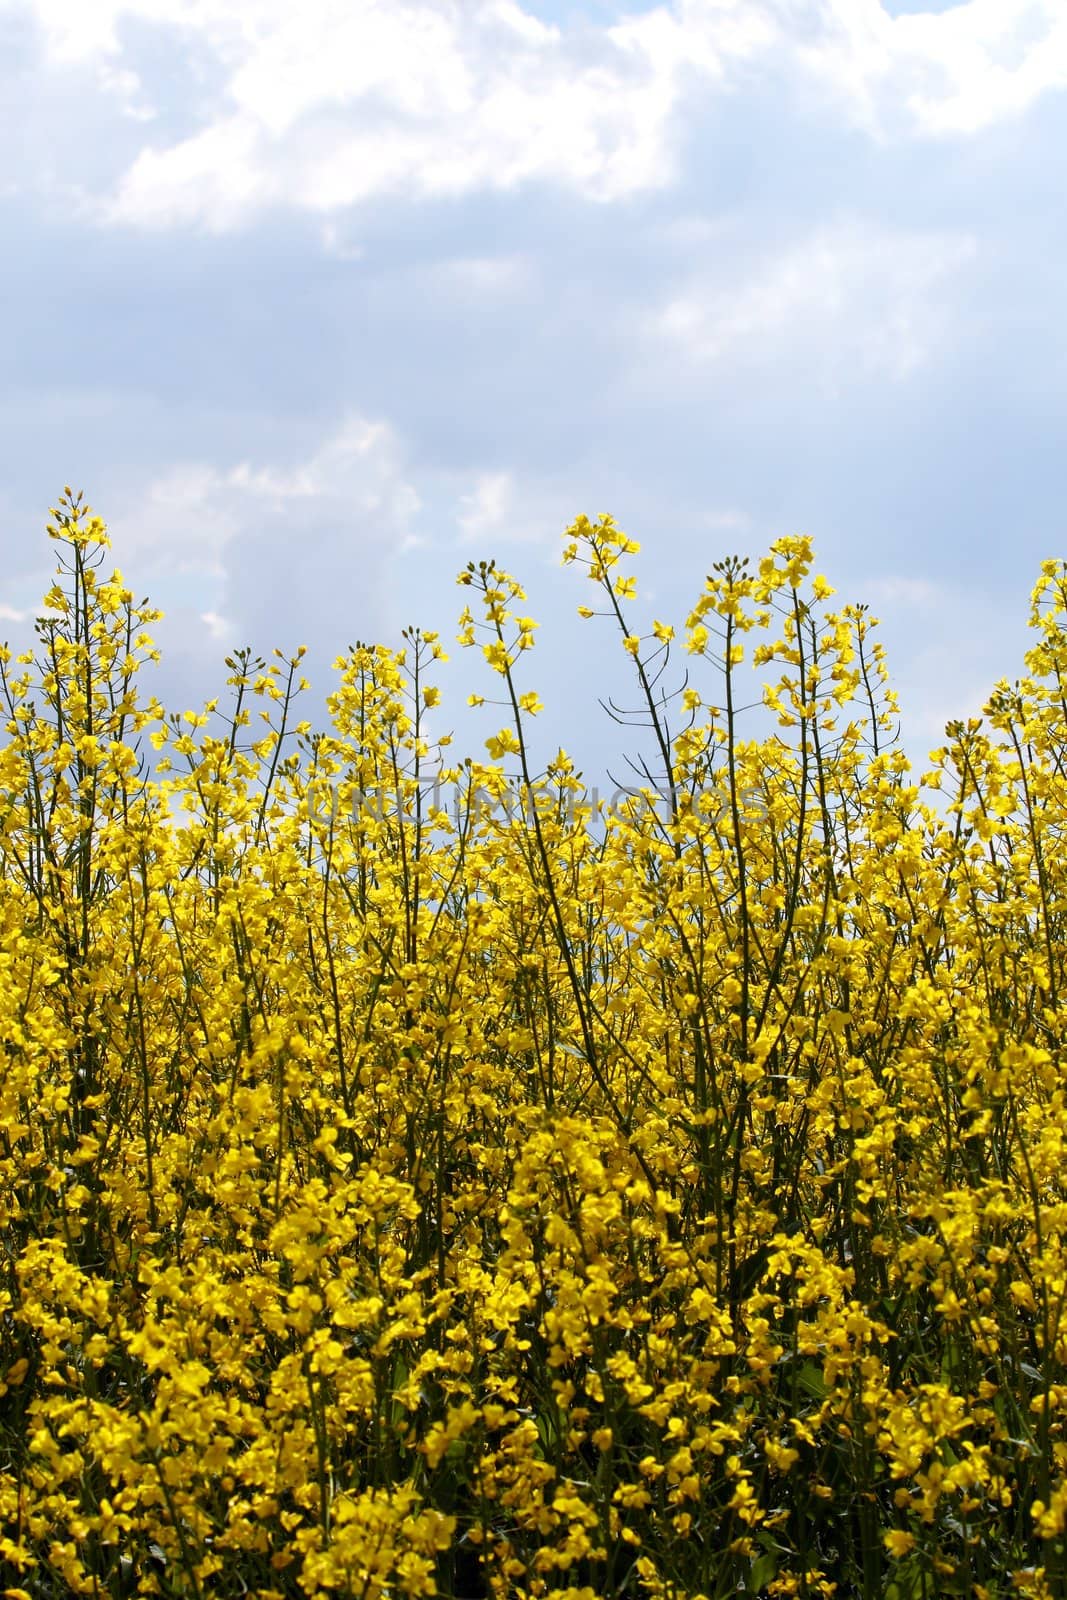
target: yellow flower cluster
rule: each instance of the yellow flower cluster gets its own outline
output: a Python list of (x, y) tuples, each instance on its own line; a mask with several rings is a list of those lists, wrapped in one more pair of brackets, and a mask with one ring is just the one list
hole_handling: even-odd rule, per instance
[[(806, 539), (782, 539), (759, 564), (719, 561), (679, 633), (690, 667), (671, 680), (674, 627), (631, 619), (637, 580), (617, 567), (638, 549), (607, 517), (571, 528), (566, 558), (584, 567), (642, 695), (647, 790), (627, 806), (597, 814), (563, 751), (543, 774), (531, 771), (524, 724), (542, 704), (522, 678), (535, 632), (518, 583), (488, 563), (466, 569), (461, 643), (482, 646), (510, 719), (480, 761), (451, 766), (428, 727), (438, 636), (412, 630), (399, 651), (361, 645), (340, 660), (325, 733), (297, 719), (301, 658), (230, 656), (227, 700), (178, 718), (138, 691), (155, 615), (102, 568), (105, 528), (69, 490), (52, 516), (61, 567), (32, 654), (0, 659), (0, 1590), (11, 1596), (443, 1597), (447, 1600), (721, 1600), (724, 1596), (1052, 1598), (1067, 1595), (1067, 706), (1067, 566), (1046, 562), (1035, 592), (1025, 677), (997, 685), (983, 719), (954, 724), (921, 782), (894, 744), (895, 706), (873, 621), (859, 605), (834, 610)], [(428, 778), (449, 786), (455, 807), (426, 802)]]

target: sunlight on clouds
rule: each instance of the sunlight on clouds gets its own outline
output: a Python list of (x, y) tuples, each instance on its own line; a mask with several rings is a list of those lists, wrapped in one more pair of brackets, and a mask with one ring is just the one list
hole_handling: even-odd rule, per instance
[(1067, 11), (1062, 4), (1035, 4), (1026, 0), (972, 0), (970, 5), (934, 17), (922, 15), (897, 19), (903, 45), (914, 58), (937, 66), (941, 81), (933, 91), (915, 86), (907, 102), (918, 123), (933, 134), (972, 134), (1000, 120), (1022, 114), (1045, 93), (1067, 87)]
[(452, 16), (425, 7), (400, 4), (388, 7), (319, 4), (291, 12), (279, 28), (261, 40), (229, 83), (229, 96), (239, 110), (274, 139), (286, 134), (302, 117), (379, 96), (391, 111), (423, 120), (471, 113), (475, 98), (473, 75)]
[(130, 19), (149, 25), (182, 27), (202, 36), (223, 59), (239, 59), (255, 39), (280, 26), (291, 11), (285, 0), (255, 0), (254, 6), (235, 0), (0, 0), (0, 9), (31, 13), (42, 30), (49, 55), (59, 62), (70, 63), (98, 56), (119, 54), (122, 49), (122, 25)]
[(164, 28), (214, 57), (226, 84), (213, 117), (186, 139), (157, 134), (130, 161), (117, 153), (111, 188), (96, 189), (87, 210), (104, 222), (152, 229), (197, 225), (219, 233), (242, 226), (276, 205), (328, 214), (382, 195), (461, 195), (547, 181), (604, 203), (666, 186), (678, 175), (687, 117), (714, 92), (738, 95), (764, 78), (816, 92), (807, 109), (822, 118), (832, 106), (876, 138), (973, 134), (1067, 84), (1067, 10), (1061, 0), (968, 0), (948, 10), (894, 14), (875, 0), (678, 0), (627, 13), (607, 7), (573, 26), (545, 23), (514, 0), (390, 0), (309, 0), (297, 11), (277, 0), (68, 0), (0, 0), (0, 9), (35, 17), (53, 64), (95, 63), (98, 90), (125, 118), (154, 119), (152, 70), (142, 65), (124, 22)]
[(758, 0), (677, 0), (676, 5), (659, 5), (626, 18), (607, 29), (607, 36), (619, 47), (650, 63), (665, 82), (686, 69), (697, 69), (714, 78), (725, 78), (728, 62), (742, 62), (770, 50), (786, 36), (782, 21), (776, 14), (778, 8)]
[(101, 220), (132, 223), (145, 227), (171, 227), (200, 223), (219, 231), (242, 224), (265, 205), (284, 199), (285, 186), (279, 164), (267, 165), (261, 160), (258, 133), (248, 122), (231, 115), (191, 138), (164, 150), (145, 147), (121, 182), (116, 198), (98, 208)]
[[(1021, 114), (1046, 93), (1067, 86), (1067, 11), (1059, 0), (971, 0), (940, 11), (915, 11), (894, 16), (876, 0), (810, 0), (800, 8), (814, 27), (814, 38), (798, 45), (798, 59), (874, 136), (885, 137), (903, 127), (930, 136), (974, 134), (1001, 120)], [(791, 0), (775, 0), (776, 9), (795, 16)]]
[(125, 0), (32, 0), (32, 4), (21, 7), (10, 4), (0, 9), (16, 10), (21, 9), (31, 13), (42, 30), (48, 54), (53, 62), (63, 64), (84, 60), (91, 57), (118, 53), (117, 23), (121, 17), (132, 14), (157, 22), (177, 20), (177, 15), (183, 8), (179, 0), (154, 4), (148, 0), (136, 5), (127, 4)]
[(389, 8), (318, 1), (244, 41), (244, 57), (230, 74), (224, 108), (215, 121), (185, 141), (143, 148), (100, 213), (107, 221), (152, 227), (199, 222), (218, 232), (243, 224), (255, 212), (278, 202), (326, 213), (387, 193), (459, 195), (481, 189), (509, 189), (534, 179), (566, 184), (596, 199), (610, 200), (662, 182), (671, 167), (670, 138), (679, 50), (661, 60), (625, 31), (598, 30), (599, 46), (591, 61), (572, 50), (560, 30), (541, 23), (514, 4), (488, 3), (461, 8), (399, 0)]

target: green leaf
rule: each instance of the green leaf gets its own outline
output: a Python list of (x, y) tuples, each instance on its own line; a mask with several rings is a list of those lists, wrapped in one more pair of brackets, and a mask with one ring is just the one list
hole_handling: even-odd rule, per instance
[(757, 1594), (777, 1575), (778, 1563), (776, 1555), (772, 1553), (764, 1553), (752, 1565), (748, 1579), (748, 1588), (751, 1593)]

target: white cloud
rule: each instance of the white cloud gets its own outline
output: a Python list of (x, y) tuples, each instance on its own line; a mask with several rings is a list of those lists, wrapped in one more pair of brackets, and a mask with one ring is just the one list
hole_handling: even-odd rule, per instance
[(238, 0), (3, 0), (4, 9), (31, 14), (43, 32), (49, 55), (64, 65), (120, 55), (122, 48), (121, 25), (131, 19), (144, 24), (179, 27), (201, 35), (222, 59), (239, 60), (255, 38), (281, 24), (289, 10), (282, 0), (255, 0), (254, 6), (240, 4)]
[(940, 684), (937, 692), (931, 694), (924, 685), (908, 685), (901, 692), (901, 704), (905, 717), (909, 740), (934, 740), (944, 742), (946, 722), (982, 718), (984, 707), (989, 697), (990, 685), (978, 683), (971, 679), (959, 678), (946, 693), (944, 683)]
[(479, 538), (487, 531), (499, 531), (507, 515), (514, 508), (515, 488), (511, 474), (504, 472), (481, 474), (472, 490), (461, 497), (457, 520), (464, 538), (470, 540)]
[(487, 556), (493, 554), (488, 545), (499, 542), (556, 544), (572, 520), (571, 503), (563, 492), (535, 485), (520, 485), (512, 471), (497, 471), (478, 474), (472, 488), (460, 496), (456, 520), (464, 543), (482, 545)]
[(135, 559), (138, 572), (151, 576), (160, 572), (197, 572), (216, 578), (224, 573), (223, 559), (226, 545), (240, 530), (242, 520), (238, 502), (226, 494), (227, 474), (203, 463), (174, 464), (131, 494), (125, 507), (119, 504), (108, 518), (108, 530), (118, 554)]
[(281, 503), (288, 500), (355, 495), (363, 507), (369, 509), (386, 507), (401, 521), (417, 512), (421, 501), (413, 488), (402, 480), (398, 441), (388, 424), (355, 416), (346, 419), (307, 461), (287, 471), (269, 467), (254, 469), (246, 461), (231, 469), (227, 479), (229, 486)]
[(27, 619), (28, 613), (4, 603), (0, 603), (0, 621), (15, 623), (19, 623), (23, 622)]
[[(88, 68), (123, 117), (152, 122), (158, 133), (85, 204), (88, 213), (109, 222), (146, 228), (201, 226), (220, 232), (242, 227), (267, 208), (286, 206), (326, 216), (382, 195), (459, 195), (541, 181), (569, 187), (592, 200), (613, 201), (669, 183), (675, 174), (688, 106), (772, 75), (781, 86), (812, 86), (811, 109), (822, 116), (828, 97), (875, 137), (966, 135), (1023, 112), (1043, 95), (1067, 85), (1067, 10), (1060, 0), (970, 0), (945, 12), (893, 16), (876, 0), (673, 0), (607, 25), (550, 26), (509, 0), (307, 0), (297, 11), (281, 0), (0, 0), (0, 8), (36, 18), (53, 65)], [(186, 138), (167, 138), (153, 104), (153, 71), (142, 66), (123, 24), (166, 28), (216, 64), (224, 86), (211, 119)]]
[(723, 508), (704, 513), (698, 519), (702, 526), (714, 531), (740, 531), (748, 528), (752, 522), (748, 514), (734, 508)]
[(934, 67), (941, 80), (926, 89), (917, 81), (908, 97), (908, 107), (919, 126), (931, 134), (971, 134), (1004, 119), (1019, 116), (1046, 93), (1067, 87), (1067, 15), (1061, 5), (1034, 4), (1024, 0), (973, 0), (970, 6), (932, 18), (925, 16), (897, 19), (910, 25), (901, 39), (914, 61)]
[(391, 591), (408, 568), (405, 551), (426, 538), (417, 525), (421, 499), (410, 482), (405, 449), (394, 431), (383, 422), (351, 414), (311, 448), (285, 459), (177, 463), (143, 483), (126, 481), (123, 493), (109, 493), (109, 527), (116, 559), (139, 594), (147, 592), (165, 614), (159, 632), (169, 696), (188, 696), (188, 682), (205, 692), (219, 652), (247, 642), (263, 656), (278, 645), (289, 651), (302, 643), (309, 647), (309, 675), (320, 683), (337, 650), (354, 637), (374, 637), (391, 631)]
[(862, 600), (871, 604), (906, 607), (921, 610), (928, 610), (944, 598), (944, 592), (941, 586), (927, 579), (895, 575), (891, 575), (864, 581)]
[[(503, 0), (456, 6), (441, 0), (310, 0), (298, 13), (273, 14), (237, 44), (225, 36), (237, 59), (217, 119), (186, 140), (144, 147), (102, 208), (107, 220), (149, 227), (198, 223), (220, 231), (240, 225), (261, 209), (282, 203), (325, 215), (385, 193), (458, 195), (480, 189), (508, 189), (538, 179), (567, 184), (595, 198), (612, 199), (662, 181), (671, 163), (670, 124), (679, 59), (624, 31), (601, 30), (593, 59), (584, 59), (562, 34)], [(208, 5), (182, 20), (206, 30)]]
[(799, 63), (834, 94), (872, 134), (884, 136), (902, 127), (927, 136), (974, 134), (1004, 119), (1022, 114), (1044, 94), (1067, 86), (1067, 14), (1060, 0), (969, 0), (940, 13), (921, 12), (893, 17), (875, 0), (793, 0), (772, 0), (773, 9), (784, 18), (804, 18), (811, 37), (796, 49)]
[(696, 279), (646, 319), (646, 331), (656, 342), (672, 344), (687, 360), (701, 365), (762, 360), (770, 354), (778, 362), (787, 348), (810, 351), (825, 381), (843, 364), (900, 379), (920, 367), (943, 332), (943, 309), (937, 301), (937, 290), (975, 255), (976, 244), (969, 236), (937, 233), (906, 233), (851, 222), (823, 228), (783, 253), (775, 253), (741, 276), (735, 259), (730, 279)]
[(213, 611), (205, 611), (200, 614), (200, 619), (208, 629), (212, 641), (228, 644), (232, 641), (234, 634), (234, 625), (231, 620)]
[(258, 518), (271, 514), (284, 515), (298, 501), (332, 516), (341, 504), (363, 515), (379, 514), (393, 524), (404, 527), (418, 511), (421, 500), (405, 478), (399, 443), (387, 424), (355, 416), (347, 418), (307, 459), (285, 468), (243, 461), (225, 469), (202, 463), (176, 463), (132, 497), (131, 502), (108, 521), (116, 546), (136, 554), (140, 564), (153, 571), (199, 571), (219, 577), (225, 569), (225, 551), (234, 538), (253, 532)]

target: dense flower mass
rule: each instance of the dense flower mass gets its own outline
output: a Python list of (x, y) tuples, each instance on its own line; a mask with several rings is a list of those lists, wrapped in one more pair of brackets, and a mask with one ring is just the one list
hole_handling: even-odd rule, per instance
[[(438, 636), (412, 630), (399, 650), (360, 646), (340, 661), (326, 732), (298, 720), (301, 659), (230, 657), (226, 698), (175, 717), (138, 690), (155, 614), (105, 569), (105, 529), (69, 490), (52, 518), (60, 569), (30, 655), (0, 655), (0, 1568), (7, 1596), (307, 1596), (663, 1600), (789, 1595), (900, 1599), (1067, 1595), (1067, 1111), (1067, 565), (1046, 562), (1035, 590), (1025, 677), (996, 687), (982, 720), (953, 724), (921, 784), (893, 742), (895, 710), (873, 621), (862, 606), (837, 608), (803, 538), (780, 539), (760, 564), (717, 562), (686, 620), (637, 624), (631, 542), (609, 518), (575, 523), (564, 556), (585, 569), (592, 605), (620, 634), (620, 669), (637, 679), (651, 749), (646, 792), (597, 815), (563, 750), (543, 774), (530, 768), (535, 630), (518, 583), (488, 562), (463, 572), (462, 643), (482, 650), (505, 716), (484, 761), (456, 760), (426, 732)], [(759, 738), (746, 712), (752, 670), (767, 679)]]

